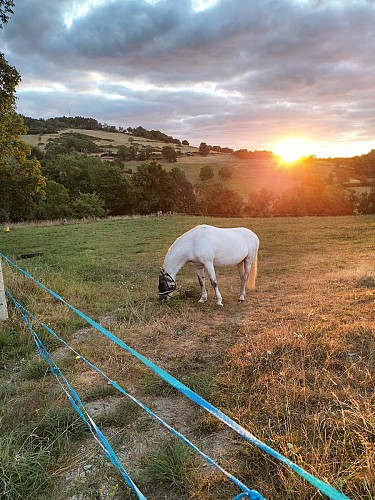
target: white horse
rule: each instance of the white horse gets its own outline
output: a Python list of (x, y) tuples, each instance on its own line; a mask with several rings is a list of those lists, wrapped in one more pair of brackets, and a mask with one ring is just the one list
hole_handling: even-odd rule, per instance
[(159, 276), (158, 296), (159, 300), (168, 300), (176, 287), (176, 275), (185, 263), (189, 262), (195, 267), (201, 287), (201, 294), (200, 303), (204, 303), (207, 299), (207, 294), (204, 271), (207, 271), (212, 286), (215, 292), (217, 305), (222, 306), (222, 298), (218, 286), (214, 266), (224, 267), (236, 265), (241, 279), (241, 287), (239, 301), (243, 303), (245, 296), (245, 290), (250, 276), (250, 287), (254, 289), (257, 270), (257, 264), (259, 241), (257, 235), (247, 228), (219, 228), (207, 225), (199, 225), (180, 236), (170, 247), (165, 257)]

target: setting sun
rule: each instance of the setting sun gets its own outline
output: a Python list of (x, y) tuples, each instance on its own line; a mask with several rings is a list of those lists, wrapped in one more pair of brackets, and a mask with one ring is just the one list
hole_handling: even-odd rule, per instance
[(312, 154), (311, 149), (311, 145), (306, 140), (299, 138), (290, 138), (282, 141), (275, 145), (273, 152), (277, 155), (279, 155), (284, 162), (293, 162), (299, 159), (303, 156), (308, 156)]

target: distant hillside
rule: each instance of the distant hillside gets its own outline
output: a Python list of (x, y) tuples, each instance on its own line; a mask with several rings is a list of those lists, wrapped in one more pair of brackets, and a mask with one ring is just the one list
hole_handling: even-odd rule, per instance
[[(361, 157), (325, 159), (307, 158), (290, 165), (281, 163), (279, 158), (267, 151), (257, 151), (253, 152), (243, 149), (236, 151), (218, 146), (207, 146), (208, 152), (206, 156), (199, 154), (200, 148), (189, 145), (188, 141), (181, 141), (158, 131), (148, 131), (142, 127), (132, 128), (115, 127), (100, 123), (93, 118), (75, 117), (58, 117), (45, 120), (23, 117), (30, 133), (22, 138), (44, 154), (51, 144), (60, 142), (63, 136), (70, 134), (72, 144), (70, 149), (100, 157), (106, 156), (109, 161), (116, 161), (123, 167), (134, 170), (138, 165), (155, 159), (168, 170), (175, 166), (179, 167), (185, 174), (188, 180), (194, 184), (198, 182), (201, 168), (206, 165), (212, 168), (214, 175), (214, 180), (219, 181), (219, 171), (224, 166), (230, 168), (232, 175), (224, 184), (229, 188), (234, 189), (245, 199), (253, 192), (263, 188), (269, 189), (278, 194), (304, 182), (311, 182), (312, 178), (342, 187), (358, 194), (369, 191), (375, 184), (375, 150)], [(162, 148), (171, 145), (177, 151), (177, 164), (165, 162), (162, 157)], [(78, 141), (79, 136), (86, 137), (87, 141)]]
[(22, 116), (22, 117), (30, 135), (53, 134), (61, 131), (65, 129), (82, 129), (96, 131), (101, 131), (119, 133), (127, 133), (134, 136), (156, 140), (160, 142), (171, 143), (179, 145), (189, 145), (188, 140), (181, 141), (158, 130), (153, 130), (149, 131), (140, 126), (135, 128), (129, 127), (118, 127), (111, 125), (99, 123), (96, 119), (78, 116), (74, 117), (58, 117), (46, 119), (37, 119), (30, 117)]

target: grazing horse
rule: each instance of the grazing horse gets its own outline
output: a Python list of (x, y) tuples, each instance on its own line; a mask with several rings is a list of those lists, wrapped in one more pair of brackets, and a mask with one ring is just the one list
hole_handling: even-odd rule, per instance
[(222, 298), (218, 286), (214, 266), (224, 267), (236, 265), (241, 279), (241, 287), (239, 301), (243, 303), (245, 296), (245, 290), (250, 275), (250, 287), (254, 289), (257, 270), (257, 261), (259, 242), (257, 235), (247, 228), (219, 228), (207, 225), (198, 225), (177, 238), (170, 247), (165, 257), (159, 276), (158, 296), (159, 300), (168, 300), (176, 287), (176, 275), (185, 263), (190, 262), (195, 268), (201, 288), (200, 304), (207, 300), (207, 294), (204, 271), (207, 271), (212, 286), (215, 292), (217, 305), (222, 306)]

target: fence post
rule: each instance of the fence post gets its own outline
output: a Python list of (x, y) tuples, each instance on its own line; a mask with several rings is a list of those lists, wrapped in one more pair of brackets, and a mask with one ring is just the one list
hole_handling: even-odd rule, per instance
[(0, 256), (0, 321), (8, 319), (8, 316), (6, 298), (4, 284), (2, 268), (2, 260)]

